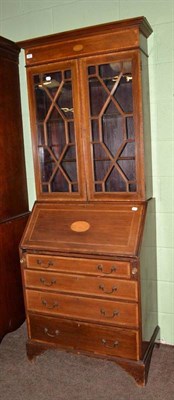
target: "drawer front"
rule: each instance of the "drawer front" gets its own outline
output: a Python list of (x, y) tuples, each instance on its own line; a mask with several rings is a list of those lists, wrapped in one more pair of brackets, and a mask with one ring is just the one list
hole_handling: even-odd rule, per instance
[(48, 293), (43, 291), (26, 290), (26, 299), (27, 307), (29, 311), (35, 311), (48, 314), (60, 315), (66, 317), (83, 320), (88, 320), (102, 322), (113, 325), (118, 325), (130, 327), (138, 327), (138, 305), (135, 303), (129, 303), (109, 300), (95, 299), (77, 296), (64, 295), (62, 294)]
[(88, 274), (93, 274), (101, 276), (110, 276), (124, 278), (130, 278), (131, 274), (131, 270), (130, 263), (128, 262), (104, 260), (97, 259), (95, 260), (79, 258), (71, 258), (51, 256), (37, 255), (28, 254), (26, 258), (28, 268), (40, 269), (44, 269), (53, 271), (68, 272)]
[(34, 340), (55, 344), (59, 347), (65, 349), (69, 349), (77, 351), (91, 352), (96, 354), (116, 356), (137, 360), (139, 359), (139, 335), (138, 331), (126, 329), (107, 327), (108, 328), (98, 325), (79, 322), (57, 318), (35, 315), (30, 315), (29, 320), (31, 339)]
[(102, 297), (116, 298), (121, 299), (137, 301), (138, 297), (137, 282), (135, 281), (123, 280), (119, 280), (111, 278), (95, 277), (91, 276), (75, 275), (41, 271), (34, 271), (29, 269), (24, 271), (24, 275), (25, 283), (26, 287), (30, 288), (47, 289), (51, 291), (67, 292), (72, 293), (77, 293), (87, 295), (91, 295)]

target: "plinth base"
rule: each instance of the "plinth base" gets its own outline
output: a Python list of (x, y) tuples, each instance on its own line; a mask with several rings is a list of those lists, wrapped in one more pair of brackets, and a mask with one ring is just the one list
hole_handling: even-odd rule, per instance
[(26, 346), (28, 359), (31, 361), (42, 353), (49, 349), (65, 350), (66, 351), (73, 352), (77, 354), (82, 354), (88, 356), (92, 356), (92, 357), (105, 359), (116, 363), (135, 379), (136, 383), (141, 386), (145, 386), (147, 381), (151, 358), (153, 350), (155, 344), (155, 340), (157, 336), (159, 331), (159, 327), (157, 326), (150, 341), (142, 360), (137, 361), (110, 356), (103, 356), (87, 352), (77, 351), (70, 349), (65, 349), (57, 347), (57, 345), (49, 343), (37, 342), (33, 340), (28, 340)]

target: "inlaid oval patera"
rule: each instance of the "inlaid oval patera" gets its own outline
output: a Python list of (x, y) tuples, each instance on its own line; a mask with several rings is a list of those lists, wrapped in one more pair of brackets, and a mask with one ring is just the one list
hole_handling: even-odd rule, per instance
[(82, 44), (78, 44), (74, 46), (73, 49), (74, 51), (78, 51), (77, 52), (82, 50), (83, 49), (83, 45)]
[(70, 227), (71, 229), (72, 230), (76, 232), (84, 232), (88, 230), (89, 230), (90, 226), (90, 224), (88, 222), (84, 221), (76, 221), (72, 223)]

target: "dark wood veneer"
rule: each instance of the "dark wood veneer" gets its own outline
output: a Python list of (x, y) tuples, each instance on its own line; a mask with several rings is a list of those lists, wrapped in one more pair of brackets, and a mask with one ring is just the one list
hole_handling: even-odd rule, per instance
[(18, 328), (25, 319), (25, 315), (22, 288), (18, 247), (29, 215), (28, 210), (28, 200), (26, 178), (22, 129), (18, 63), (18, 59), (20, 48), (14, 43), (6, 38), (0, 37), (0, 149), (1, 153), (0, 168), (0, 280), (1, 284), (0, 295), (0, 341), (6, 333)]

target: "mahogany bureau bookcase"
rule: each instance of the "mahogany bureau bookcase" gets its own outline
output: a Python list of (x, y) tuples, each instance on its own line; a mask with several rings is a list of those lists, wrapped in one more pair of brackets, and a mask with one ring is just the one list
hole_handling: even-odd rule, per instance
[(28, 217), (28, 201), (25, 166), (22, 124), (20, 96), (19, 80), (18, 61), (20, 48), (14, 43), (6, 38), (0, 37), (0, 342), (5, 334), (18, 328), (25, 321), (25, 314), (23, 297), (19, 253), (18, 248)]
[(31, 216), (20, 245), (21, 262), (28, 331), (27, 354), (30, 359), (49, 348), (63, 349), (115, 361), (132, 375), (141, 386), (145, 384), (154, 343), (159, 330), (157, 320), (155, 240), (155, 207), (152, 192), (148, 80), (147, 39), (152, 30), (144, 16), (128, 20), (119, 21), (33, 39), (18, 43), (25, 51), (37, 197)]

